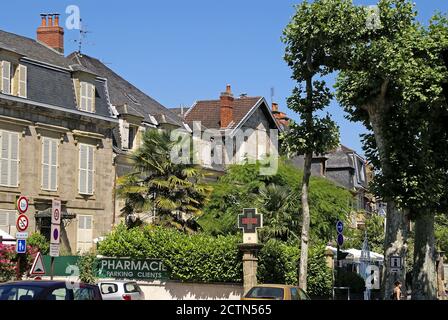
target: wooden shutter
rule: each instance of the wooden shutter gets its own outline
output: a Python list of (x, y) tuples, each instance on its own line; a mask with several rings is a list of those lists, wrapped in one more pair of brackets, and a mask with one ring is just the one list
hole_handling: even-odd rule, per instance
[(11, 63), (7, 61), (2, 61), (2, 66), (1, 89), (2, 93), (7, 94), (11, 94)]
[(46, 190), (55, 191), (57, 190), (57, 177), (58, 155), (58, 141), (55, 139), (43, 138), (42, 143), (42, 189)]
[(93, 245), (93, 221), (92, 216), (79, 215), (78, 225), (77, 246), (77, 251), (84, 252), (85, 252), (91, 249)]
[(89, 194), (89, 195), (93, 194), (94, 190), (94, 147), (89, 145), (80, 144), (79, 169), (79, 193), (84, 194)]
[(18, 68), (19, 69), (18, 72), (18, 96), (23, 98), (27, 98), (27, 67), (23, 65), (19, 65)]
[(14, 187), (18, 187), (18, 180), (19, 158), (19, 137), (18, 133), (5, 131), (0, 131), (0, 184), (5, 186)]
[(82, 111), (86, 111), (87, 109), (87, 86), (85, 82), (81, 82), (80, 87), (80, 108)]
[(94, 108), (95, 90), (95, 86), (92, 84), (88, 84), (88, 91), (87, 89), (88, 95), (88, 99), (87, 111), (92, 112), (94, 112)]

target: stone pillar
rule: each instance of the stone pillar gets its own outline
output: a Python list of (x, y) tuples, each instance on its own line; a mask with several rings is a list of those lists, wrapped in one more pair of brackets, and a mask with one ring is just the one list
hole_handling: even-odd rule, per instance
[(242, 244), (237, 245), (243, 254), (242, 262), (243, 260), (243, 278), (244, 296), (252, 287), (257, 285), (257, 274), (258, 260), (257, 256), (258, 252), (263, 246), (262, 244), (250, 243), (246, 243)]

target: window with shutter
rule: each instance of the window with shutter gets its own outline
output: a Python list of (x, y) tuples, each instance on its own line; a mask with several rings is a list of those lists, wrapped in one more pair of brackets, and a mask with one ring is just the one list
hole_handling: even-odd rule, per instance
[(55, 191), (57, 190), (57, 178), (58, 156), (58, 140), (44, 137), (42, 140), (42, 190)]
[(18, 73), (18, 78), (19, 76), (18, 83), (18, 96), (23, 98), (27, 98), (27, 67), (23, 65), (19, 65), (18, 68), (19, 68)]
[(7, 61), (2, 61), (1, 66), (1, 75), (2, 73), (1, 80), (1, 89), (2, 93), (7, 94), (11, 94), (11, 63)]
[(17, 187), (18, 185), (19, 154), (19, 137), (18, 133), (14, 132), (5, 131), (1, 130), (0, 133), (0, 185), (11, 187)]
[(80, 144), (79, 147), (80, 148), (79, 155), (79, 193), (82, 194), (92, 195), (94, 192), (94, 147), (90, 145)]
[(92, 216), (84, 215), (80, 215), (78, 219), (77, 246), (77, 251), (78, 251), (82, 253), (88, 251), (92, 248), (93, 244), (93, 220)]
[(80, 110), (90, 112), (94, 112), (94, 105), (95, 91), (95, 87), (93, 84), (85, 82), (81, 82), (80, 85)]

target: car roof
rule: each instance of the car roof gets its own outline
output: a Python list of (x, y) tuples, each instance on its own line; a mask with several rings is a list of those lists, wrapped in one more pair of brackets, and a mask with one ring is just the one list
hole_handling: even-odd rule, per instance
[[(51, 287), (59, 285), (66, 285), (66, 281), (58, 280), (26, 280), (24, 281), (18, 281), (8, 282), (0, 284), (0, 286), (11, 286), (9, 285), (18, 286), (22, 286), (47, 287)], [(85, 286), (90, 286), (92, 285), (81, 283), (79, 283), (80, 285)]]
[(280, 284), (260, 284), (253, 287), (255, 287), (260, 288), (258, 287), (275, 288), (279, 288), (286, 289), (293, 288), (297, 288), (297, 286), (288, 285)]

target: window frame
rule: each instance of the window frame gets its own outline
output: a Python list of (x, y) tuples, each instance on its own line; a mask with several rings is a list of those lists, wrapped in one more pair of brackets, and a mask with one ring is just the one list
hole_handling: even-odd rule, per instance
[[(80, 96), (79, 103), (79, 110), (91, 113), (95, 113), (95, 103), (96, 89), (95, 85), (89, 82), (84, 81), (80, 81), (79, 98)], [(83, 106), (83, 102), (84, 104), (84, 109)]]
[[(19, 187), (20, 181), (20, 136), (18, 132), (11, 131), (5, 130), (0, 130), (0, 171), (2, 165), (2, 161), (6, 160), (8, 169), (7, 175), (7, 183), (3, 184), (1, 180), (1, 171), (0, 172), (0, 186), (7, 187), (15, 188)], [(16, 134), (17, 138), (17, 159), (12, 159), (11, 136)], [(5, 133), (6, 133), (9, 140), (8, 143), (8, 158), (3, 158), (3, 141)], [(11, 183), (12, 175), (11, 166), (12, 168), (12, 162), (16, 162), (16, 184)]]
[[(0, 88), (0, 92), (4, 94), (11, 95), (12, 93), (12, 76), (11, 78), (12, 72), (12, 64), (10, 61), (2, 60), (1, 63), (0, 68), (1, 66)], [(5, 91), (4, 88), (5, 85), (4, 82), (6, 78), (9, 83), (8, 90), (9, 91)], [(9, 77), (5, 77), (5, 65), (9, 65), (9, 68), (7, 68)]]
[[(59, 160), (59, 140), (57, 139), (46, 137), (42, 137), (42, 142), (41, 173), (42, 174), (41, 181), (41, 189), (47, 191), (58, 191), (58, 182)], [(49, 156), (48, 154), (49, 163), (44, 163), (45, 155), (45, 143), (46, 139), (50, 143), (49, 150)], [(48, 167), (48, 188), (45, 187), (44, 182), (44, 167), (46, 164)], [(52, 156), (53, 152), (52, 151), (52, 146), (54, 142), (56, 149), (55, 156), (56, 154), (56, 160), (55, 164), (52, 164), (53, 157)], [(52, 168), (55, 167), (55, 185), (53, 189), (52, 187)]]
[[(94, 195), (95, 191), (95, 147), (89, 144), (85, 144), (79, 143), (79, 150), (78, 181), (78, 193), (82, 195), (86, 195), (90, 196)], [(82, 168), (82, 149), (84, 146), (86, 149), (86, 168)], [(86, 176), (84, 189), (81, 188), (81, 171), (85, 171)], [(91, 177), (92, 181), (91, 180), (92, 189), (90, 192), (89, 188), (89, 173), (91, 173)], [(91, 160), (89, 156), (90, 152), (89, 152), (91, 147), (91, 152), (92, 158)], [(92, 167), (89, 169), (89, 163), (92, 163)]]

